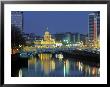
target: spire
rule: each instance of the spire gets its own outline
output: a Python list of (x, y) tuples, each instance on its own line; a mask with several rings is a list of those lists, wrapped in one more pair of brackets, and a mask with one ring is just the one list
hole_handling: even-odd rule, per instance
[(49, 35), (48, 29), (47, 25), (45, 29), (47, 29), (45, 31), (45, 35)]
[(46, 31), (48, 31), (48, 27), (46, 27)]

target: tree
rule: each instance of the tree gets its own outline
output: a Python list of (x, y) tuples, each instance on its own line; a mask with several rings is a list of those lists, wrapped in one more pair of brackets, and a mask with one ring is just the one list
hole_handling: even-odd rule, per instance
[(11, 25), (11, 44), (12, 50), (14, 48), (18, 48), (20, 44), (21, 45), (24, 45), (25, 43), (25, 38), (24, 38), (22, 33), (19, 28), (14, 25)]

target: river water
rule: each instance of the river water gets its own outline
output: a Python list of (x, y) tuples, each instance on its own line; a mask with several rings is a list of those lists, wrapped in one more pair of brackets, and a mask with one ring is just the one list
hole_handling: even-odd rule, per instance
[(75, 58), (63, 58), (62, 56), (57, 58), (52, 58), (52, 54), (39, 54), (39, 58), (33, 57), (29, 59), (28, 60), (28, 65), (27, 67), (23, 67), (19, 69), (18, 74), (19, 77), (99, 77), (100, 75), (100, 69), (99, 64), (96, 64), (92, 62), (83, 61), (74, 59)]

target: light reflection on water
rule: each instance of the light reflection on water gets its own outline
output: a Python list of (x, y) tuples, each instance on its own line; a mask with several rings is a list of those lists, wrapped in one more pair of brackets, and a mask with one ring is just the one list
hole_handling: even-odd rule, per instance
[(71, 58), (67, 59), (63, 58), (62, 60), (57, 58), (52, 58), (52, 54), (41, 54), (37, 55), (40, 57), (38, 59), (33, 57), (34, 58), (30, 58), (28, 61), (28, 66), (29, 67), (20, 69), (20, 73), (22, 71), (21, 75), (19, 76), (28, 77), (90, 77), (88, 76), (92, 77), (91, 76), (97, 77), (95, 76), (100, 76), (100, 70), (99, 70), (100, 68), (94, 66), (90, 66), (89, 64), (81, 62), (82, 61), (77, 61)]

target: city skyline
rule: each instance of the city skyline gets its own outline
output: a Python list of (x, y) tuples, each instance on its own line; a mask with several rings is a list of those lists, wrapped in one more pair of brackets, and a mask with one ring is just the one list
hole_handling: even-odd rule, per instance
[[(41, 36), (42, 35), (43, 35), (46, 30), (46, 27), (48, 27), (49, 32), (52, 34), (64, 32), (70, 32), (74, 33), (79, 32), (77, 33), (87, 34), (88, 32), (88, 14), (92, 12), (90, 11), (68, 11), (70, 12), (64, 11), (59, 11), (61, 12), (56, 11), (52, 12), (54, 11), (40, 11), (42, 12), (36, 11), (25, 11), (23, 12), (24, 20), (24, 32), (27, 33), (35, 33)], [(82, 20), (84, 21), (81, 21)]]
[(31, 12), (29, 11), (27, 12), (16, 11), (11, 13), (11, 43), (11, 63), (12, 61), (11, 68), (11, 76), (14, 77), (92, 77), (99, 77), (100, 75), (100, 23), (100, 13), (99, 11), (91, 12), (80, 12), (68, 11), (70, 12), (64, 11), (55, 12), (51, 11), (41, 11)]

